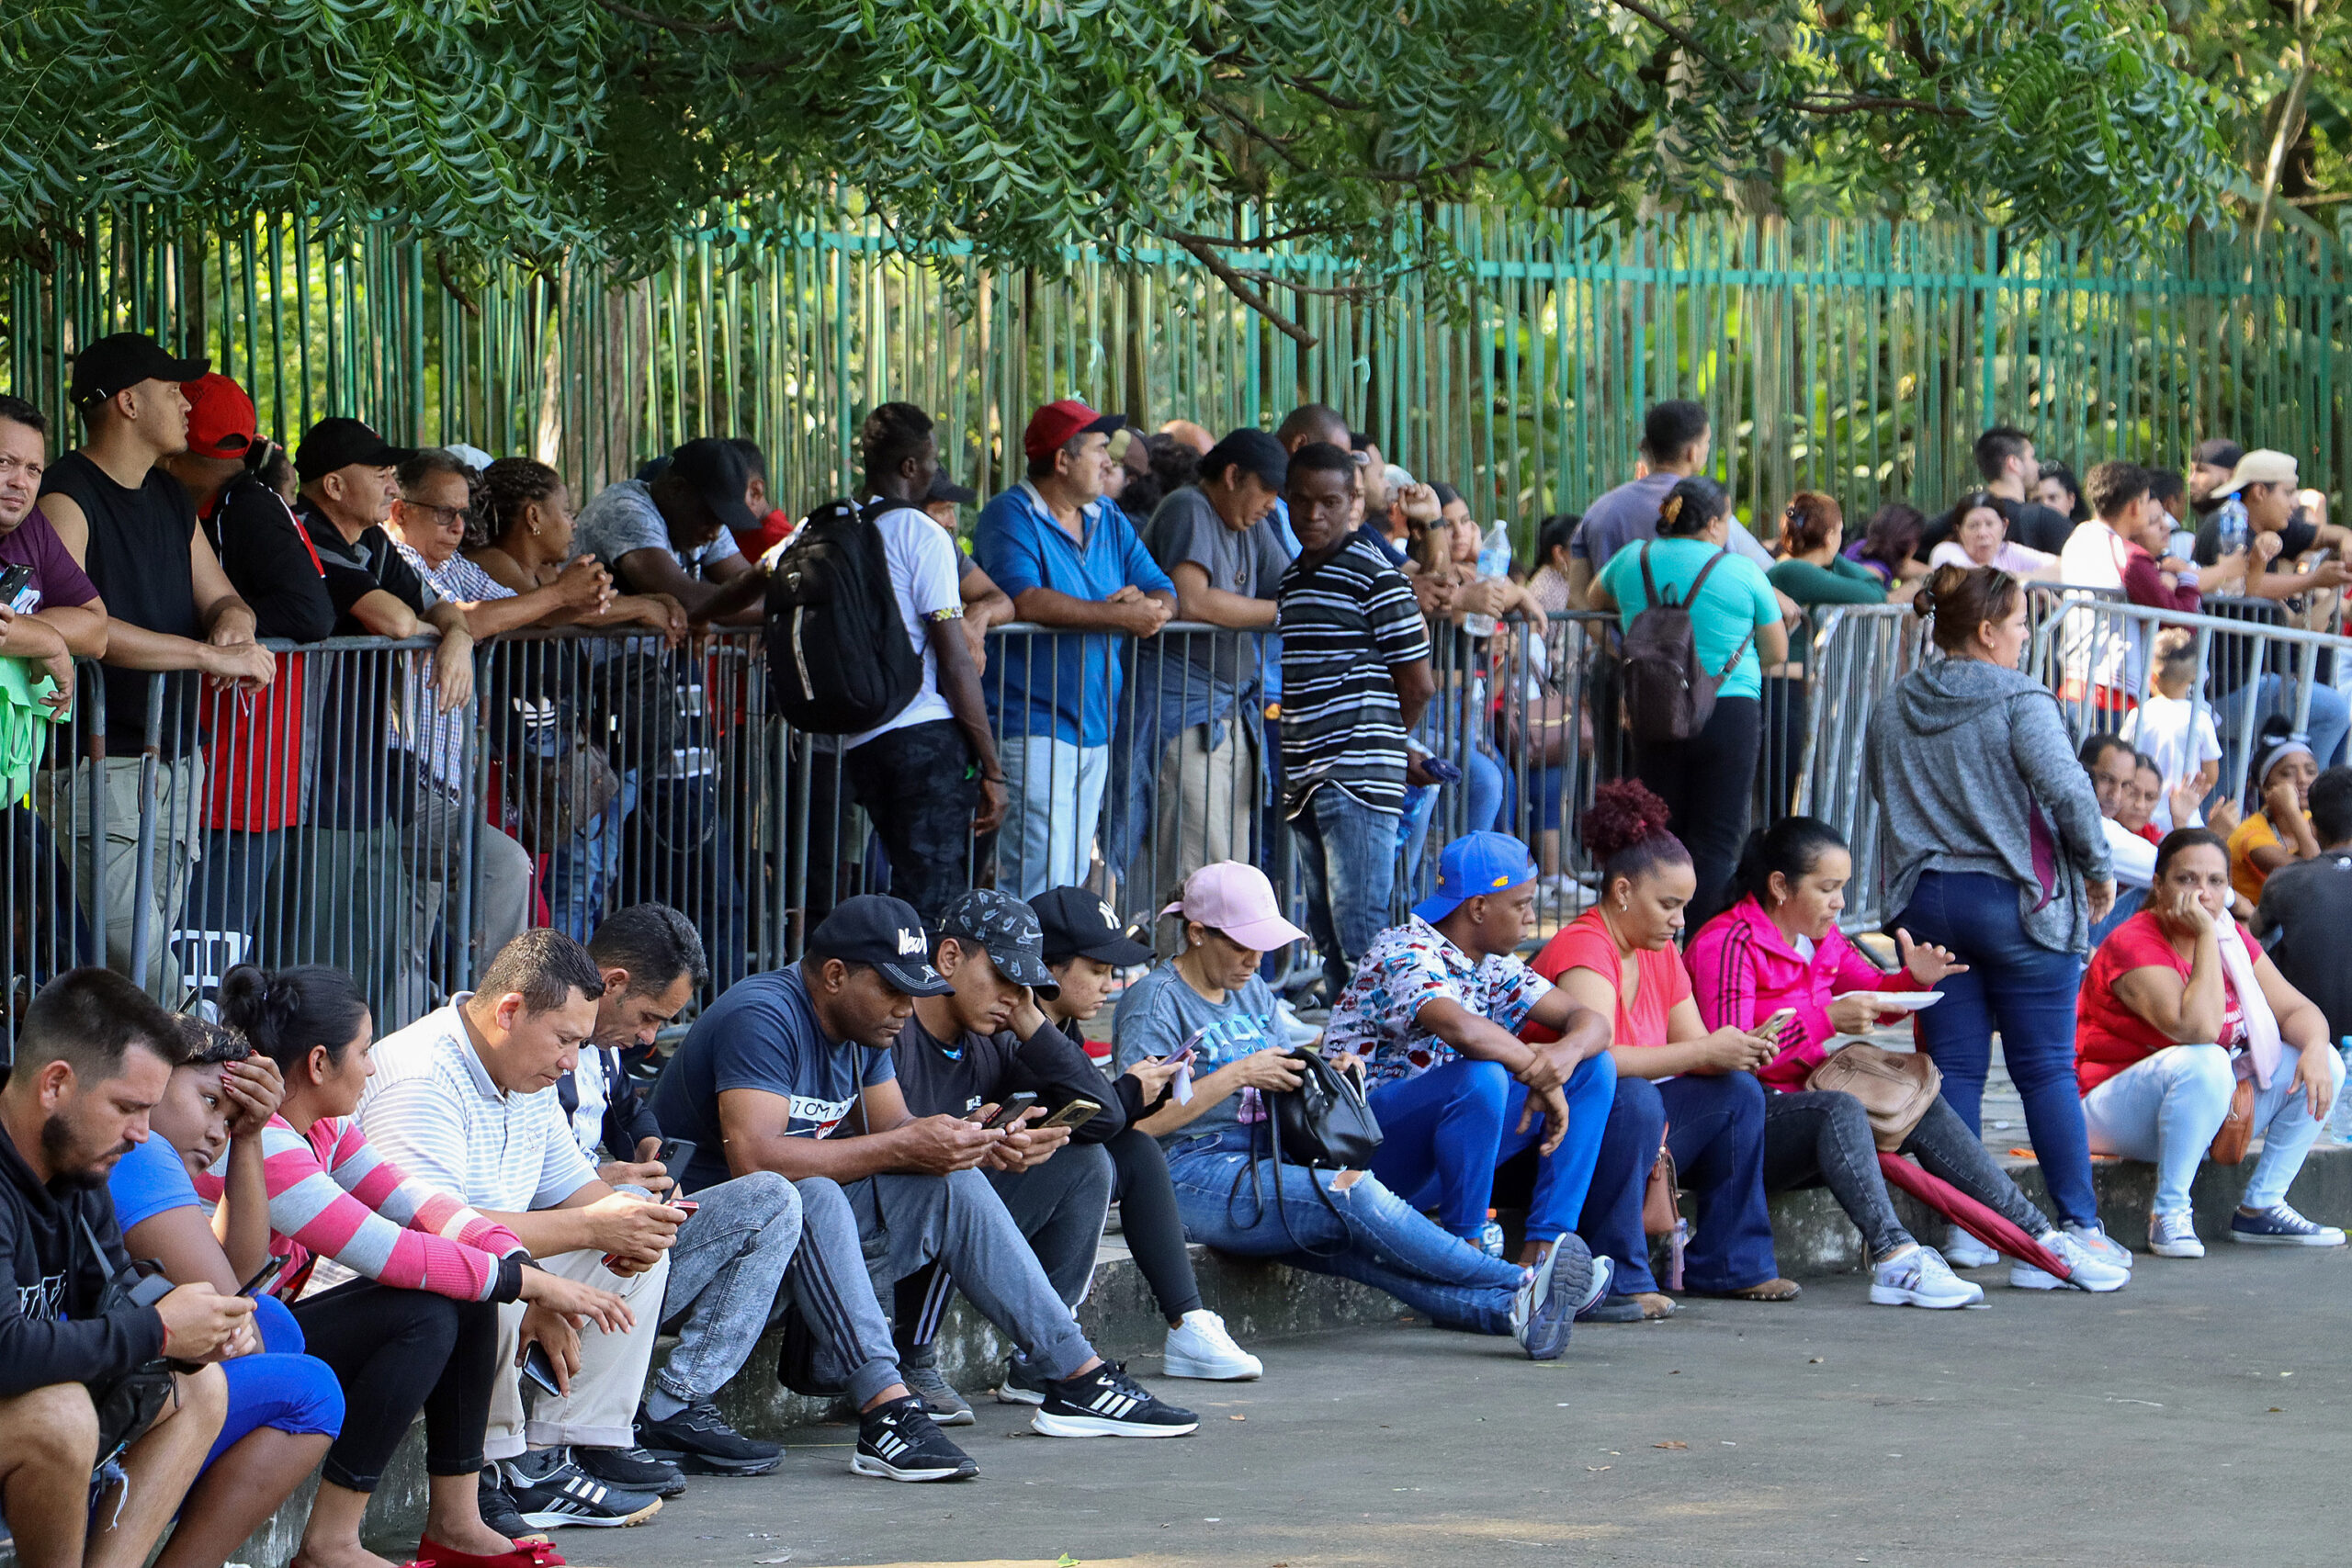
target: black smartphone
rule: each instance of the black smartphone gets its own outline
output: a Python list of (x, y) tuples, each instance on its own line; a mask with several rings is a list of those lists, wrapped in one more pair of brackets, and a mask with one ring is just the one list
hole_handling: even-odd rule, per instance
[(237, 1293), (243, 1297), (256, 1299), (269, 1288), (285, 1267), (288, 1258), (281, 1255), (273, 1255), (241, 1286)]
[(13, 606), (15, 600), (30, 582), (31, 567), (22, 563), (13, 563), (0, 570), (0, 606)]
[(661, 1143), (655, 1154), (655, 1159), (662, 1165), (674, 1182), (682, 1179), (685, 1166), (691, 1161), (697, 1146), (694, 1140), (667, 1138)]
[(981, 1124), (987, 1129), (1003, 1129), (1036, 1102), (1038, 1096), (1031, 1091), (1020, 1091), (1005, 1097), (995, 1114)]
[(521, 1366), (522, 1375), (551, 1395), (561, 1397), (562, 1391), (557, 1381), (551, 1359), (543, 1345), (535, 1341), (527, 1349)]
[(1099, 1102), (1083, 1097), (1073, 1099), (1037, 1124), (1039, 1129), (1063, 1127), (1076, 1129), (1090, 1122), (1102, 1111), (1102, 1108)]

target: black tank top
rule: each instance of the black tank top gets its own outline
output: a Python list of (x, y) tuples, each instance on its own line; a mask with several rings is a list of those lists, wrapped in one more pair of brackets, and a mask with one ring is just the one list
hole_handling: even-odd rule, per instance
[[(125, 489), (79, 450), (61, 456), (46, 471), (41, 492), (61, 494), (79, 504), (89, 524), (85, 570), (104, 600), (109, 618), (161, 633), (200, 640), (204, 635), (193, 603), (192, 542), (198, 525), (192, 501), (177, 480), (159, 468), (151, 469), (140, 490)], [(151, 672), (107, 668), (105, 672), (107, 746), (110, 757), (136, 756), (146, 741)], [(199, 676), (192, 671), (163, 673), (162, 754), (169, 760), (195, 748), (198, 740)]]

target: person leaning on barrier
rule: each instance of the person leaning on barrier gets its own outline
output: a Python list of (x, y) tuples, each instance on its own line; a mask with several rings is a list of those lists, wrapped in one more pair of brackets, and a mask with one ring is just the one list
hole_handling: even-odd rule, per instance
[[(558, 588), (568, 577), (577, 581), (582, 560), (595, 564), (594, 556), (573, 557), (576, 528), (569, 491), (555, 468), (536, 459), (519, 457), (495, 459), (480, 473), (474, 512), (461, 554), (492, 583), (520, 599)], [(643, 626), (674, 647), (685, 634), (688, 620), (677, 600), (659, 592), (649, 593), (610, 593), (600, 609), (545, 604), (536, 624), (571, 624), (593, 629)]]
[(814, 1345), (791, 1386), (845, 1393), (859, 1419), (854, 1472), (910, 1482), (956, 1480), (978, 1473), (970, 1459), (942, 1435), (902, 1376), (880, 1302), (904, 1279), (937, 1263), (977, 1309), (1053, 1382), (1031, 1425), (1045, 1436), (1176, 1437), (1196, 1430), (1197, 1418), (1159, 1401), (1089, 1346), (980, 1169), (1012, 1134), (956, 1115), (913, 1116), (897, 1082), (890, 1049), (920, 998), (951, 990), (928, 962), (929, 941), (910, 905), (887, 896), (861, 895), (842, 901), (809, 936), (800, 963), (738, 983), (699, 1017), (657, 1085), (654, 1104), (665, 1133), (696, 1142), (686, 1179), (697, 1184), (767, 1169), (790, 1179), (802, 1197), (805, 1232), (786, 1284)]
[(1945, 516), (1944, 537), (1931, 549), (1928, 562), (1931, 568), (1950, 565), (1964, 570), (1973, 567), (1990, 567), (2031, 581), (2056, 581), (2061, 576), (2060, 557), (2026, 547), (2007, 537), (2008, 524), (1996, 495), (1984, 490), (1963, 496)]
[(106, 1182), (119, 1158), (150, 1136), (149, 1115), (166, 1092), (181, 1047), (175, 1021), (119, 974), (87, 968), (70, 971), (45, 986), (24, 1014), (0, 1107), (0, 1511), (24, 1568), (139, 1568), (180, 1505), (221, 1427), (227, 1406), (227, 1381), (217, 1364), (175, 1371), (163, 1360), (216, 1364), (254, 1348), (253, 1303), (198, 1281), (164, 1289), (146, 1283), (126, 1252)]
[(703, 436), (684, 443), (670, 455), (656, 478), (618, 480), (597, 493), (578, 514), (577, 547), (605, 563), (618, 586), (629, 593), (664, 595), (681, 604), (692, 625), (758, 626), (763, 618), (766, 570), (742, 556), (734, 536), (757, 525), (748, 500), (754, 476), (745, 454), (727, 440)]
[(71, 712), (75, 694), (74, 658), (102, 658), (107, 644), (107, 613), (96, 587), (59, 536), (39, 503), (47, 461), (47, 418), (31, 403), (13, 396), (0, 396), (0, 568), (24, 566), (29, 576), (13, 600), (0, 606), (0, 657), (26, 661), (28, 688), (45, 676), (52, 684), (41, 699), (58, 717)]
[(1071, 399), (1037, 408), (1023, 434), (1028, 478), (991, 499), (975, 526), (975, 556), (982, 569), (1012, 599), (1020, 620), (1085, 635), (1029, 635), (1001, 649), (987, 697), (1004, 737), (1001, 753), (1009, 794), (1003, 840), (998, 851), (1000, 884), (1023, 897), (1080, 879), (1087, 867), (1108, 778), (1114, 716), (1118, 710), (1125, 658), (1119, 638), (1155, 637), (1175, 611), (1175, 590), (1104, 491), (1108, 435), (1125, 423)]
[[(127, 972), (141, 923), (148, 928), (143, 985), (168, 998), (181, 995), (183, 976), (169, 946), (198, 844), (197, 818), (203, 784), (198, 673), (217, 685), (257, 694), (275, 677), (275, 658), (254, 640), (254, 614), (236, 592), (199, 529), (187, 491), (160, 464), (187, 445), (187, 402), (179, 384), (206, 373), (208, 361), (175, 359), (144, 334), (120, 333), (93, 343), (75, 356), (72, 397), (88, 429), (86, 445), (51, 464), (42, 481), (42, 511), (107, 604), (107, 761), (76, 763), (70, 792), (61, 773), (45, 779), (37, 804), (58, 838), (73, 842), (76, 892), (85, 907), (104, 878), (107, 963)], [(138, 908), (141, 818), (154, 822), (148, 908)], [(150, 795), (142, 783), (151, 716), (161, 734), (160, 767)], [(106, 794), (104, 843), (93, 842), (100, 788)], [(162, 712), (150, 716), (150, 691), (160, 685)]]
[(2190, 1184), (2229, 1111), (2237, 1083), (2252, 1083), (2251, 1134), (2262, 1138), (2265, 1149), (2229, 1225), (2232, 1240), (2260, 1245), (2343, 1246), (2343, 1230), (2313, 1224), (2287, 1204), (2286, 1194), (2322, 1129), (2346, 1074), (2319, 1009), (2294, 988), (2230, 910), (2229, 854), (2211, 830), (2190, 827), (2171, 832), (2158, 851), (2151, 905), (2108, 937), (2092, 962), (2080, 996), (2077, 1079), (2093, 1150), (2155, 1163), (2157, 1182), (2147, 1225), (2150, 1250), (2161, 1258), (2202, 1258), (2191, 1208)]
[(1943, 1002), (1917, 1017), (1918, 1041), (1942, 1071), (1945, 1097), (1971, 1129), (1980, 1129), (1982, 1097), (1996, 1026), (2055, 1209), (2068, 1235), (2094, 1255), (2128, 1267), (2131, 1254), (2101, 1232), (2079, 1101), (2071, 1084), (2076, 998), (2091, 928), (2115, 903), (2115, 870), (2094, 787), (2077, 761), (2054, 694), (2016, 668), (2028, 638), (2024, 589), (2016, 578), (1991, 569), (1938, 568), (1914, 603), (1943, 656), (1897, 680), (1871, 712), (1864, 744), (1864, 784), (1878, 806), (1886, 908), (1916, 939), (1948, 950), (1970, 968), (1942, 984)]
[(841, 738), (843, 777), (888, 853), (892, 887), (930, 923), (971, 883), (971, 838), (998, 829), (1007, 810), (1007, 778), (992, 731), (971, 644), (961, 625), (965, 613), (965, 561), (954, 543), (920, 508), (937, 470), (938, 454), (932, 419), (914, 404), (888, 401), (869, 412), (859, 433), (865, 474), (859, 492), (873, 511), (872, 525), (880, 538), (889, 588), (904, 634), (922, 663), (921, 683), (907, 704), (876, 728)]
[[(1826, 821), (1791, 816), (1751, 835), (1734, 883), (1738, 901), (1695, 935), (1688, 951), (1694, 998), (1702, 1024), (1752, 1032), (1784, 1008), (1792, 1015), (1773, 1042), (1778, 1053), (1756, 1072), (1765, 1088), (1763, 1178), (1767, 1194), (1825, 1184), (1860, 1232), (1872, 1271), (1871, 1303), (1951, 1310), (1982, 1302), (1982, 1289), (1951, 1274), (1948, 1258), (1913, 1238), (1893, 1207), (1870, 1119), (1853, 1094), (1808, 1089), (1808, 1078), (1845, 1035), (1862, 1035), (1894, 1016), (1878, 1010), (1877, 993), (1929, 990), (1962, 969), (1946, 951), (1894, 931), (1899, 966), (1891, 976), (1858, 950), (1838, 927), (1853, 864), (1844, 840)], [(1939, 1094), (1896, 1150), (2067, 1260), (2065, 1280), (2021, 1260), (2012, 1266), (2009, 1283), (2018, 1288), (2109, 1291), (2129, 1282), (2129, 1270), (2088, 1257), (2023, 1195), (1979, 1138)], [(1973, 1261), (1987, 1250), (1978, 1244), (1964, 1250)]]
[(2146, 471), (2132, 464), (2111, 461), (2099, 464), (2090, 471), (2086, 485), (2096, 515), (2076, 525), (2061, 557), (2059, 580), (2071, 587), (2092, 587), (2120, 591), (2132, 604), (2194, 614), (2200, 604), (2198, 573), (2191, 563), (2159, 559), (2156, 553), (2168, 547), (2169, 519), (2150, 500)]

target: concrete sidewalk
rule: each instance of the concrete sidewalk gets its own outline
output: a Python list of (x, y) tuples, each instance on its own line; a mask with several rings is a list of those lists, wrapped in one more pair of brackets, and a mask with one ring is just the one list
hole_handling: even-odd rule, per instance
[(1984, 1269), (1990, 1309), (1940, 1314), (1869, 1306), (1859, 1277), (1819, 1280), (1786, 1307), (1700, 1302), (1668, 1325), (1578, 1329), (1562, 1362), (1533, 1366), (1491, 1342), (1396, 1323), (1261, 1345), (1269, 1376), (1250, 1386), (1157, 1382), (1204, 1415), (1204, 1431), (1187, 1440), (1068, 1442), (1029, 1435), (1024, 1412), (983, 1404), (978, 1426), (955, 1434), (982, 1463), (981, 1479), (952, 1489), (901, 1486), (849, 1476), (847, 1427), (802, 1428), (777, 1475), (747, 1482), (698, 1481), (650, 1526), (623, 1532), (559, 1531), (556, 1544), (572, 1562), (622, 1568), (750, 1568), (790, 1553), (793, 1564), (1237, 1563), (1266, 1568), (1575, 1560), (1605, 1564), (2263, 1564), (2341, 1563), (2352, 1515), (2341, 1482), (2351, 1455), (2352, 1256), (2223, 1246), (2200, 1263), (2143, 1259), (2133, 1287), (2109, 1298), (2016, 1292)]

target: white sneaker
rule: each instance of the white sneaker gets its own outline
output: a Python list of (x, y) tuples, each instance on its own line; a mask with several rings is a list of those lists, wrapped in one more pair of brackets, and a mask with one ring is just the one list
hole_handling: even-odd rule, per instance
[(1166, 1376), (1213, 1381), (1247, 1381), (1261, 1378), (1263, 1368), (1260, 1359), (1240, 1349), (1230, 1337), (1220, 1315), (1203, 1308), (1184, 1313), (1180, 1325), (1168, 1330), (1164, 1350), (1164, 1372)]
[(1278, 1020), (1286, 1036), (1285, 1043), (1295, 1046), (1309, 1044), (1319, 1039), (1323, 1032), (1319, 1026), (1303, 1021), (1288, 998), (1278, 999)]
[(2128, 1248), (2106, 1235), (2102, 1226), (2096, 1224), (2086, 1226), (2069, 1223), (2064, 1225), (2064, 1233), (2086, 1253), (2103, 1262), (2128, 1271), (2133, 1267), (2135, 1255)]
[(1932, 1309), (1965, 1308), (1983, 1303), (1983, 1287), (1956, 1278), (1936, 1249), (1917, 1244), (1911, 1249), (1874, 1266), (1869, 1298), (1873, 1304), (1905, 1305)]
[(2078, 1241), (2063, 1230), (2053, 1228), (2036, 1238), (2044, 1247), (2054, 1253), (2069, 1267), (2070, 1278), (2061, 1278), (2020, 1260), (2012, 1264), (2008, 1283), (2014, 1288), (2046, 1291), (2073, 1288), (2099, 1293), (2118, 1290), (2130, 1282), (2131, 1273), (2088, 1253)]
[(2148, 1232), (2150, 1252), (2158, 1257), (2171, 1258), (2201, 1258), (2206, 1256), (2206, 1248), (2196, 1234), (2192, 1211), (2182, 1210), (2169, 1213), (2150, 1213)]
[(1940, 1252), (1948, 1266), (1954, 1269), (1973, 1269), (1989, 1267), (2000, 1261), (2001, 1255), (1967, 1231), (1956, 1224), (1949, 1228)]

